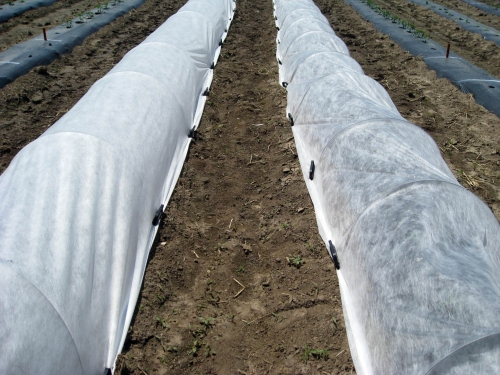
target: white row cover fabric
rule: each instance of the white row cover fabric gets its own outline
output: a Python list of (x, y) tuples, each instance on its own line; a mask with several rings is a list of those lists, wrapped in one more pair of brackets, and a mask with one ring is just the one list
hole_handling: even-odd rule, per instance
[(112, 368), (125, 340), (141, 285), (149, 252), (158, 227), (151, 223), (160, 206), (167, 203), (180, 173), (191, 140), (187, 135), (198, 125), (206, 98), (203, 94), (212, 81), (212, 64), (215, 64), (235, 10), (235, 2), (231, 0), (190, 0), (142, 43), (131, 51), (104, 77), (93, 85), (85, 96), (60, 120), (18, 154), (0, 178), (0, 374), (103, 374), (106, 368)]
[[(500, 374), (500, 227), (490, 209), (472, 193), (461, 187), (443, 160), (438, 147), (426, 132), (402, 118), (383, 87), (365, 75), (357, 62), (350, 58), (347, 47), (335, 34), (318, 8), (309, 0), (275, 0), (275, 12), (280, 83), (288, 89), (287, 116), (292, 119), (293, 131), (304, 177), (315, 207), (320, 233), (328, 249), (330, 240), (335, 247), (340, 265), (338, 274), (349, 343), (357, 374)], [(311, 160), (316, 164), (311, 176)]]

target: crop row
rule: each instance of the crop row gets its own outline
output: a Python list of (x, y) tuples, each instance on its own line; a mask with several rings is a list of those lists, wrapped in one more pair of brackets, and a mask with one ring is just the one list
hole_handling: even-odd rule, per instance
[(414, 24), (398, 17), (394, 15), (390, 12), (380, 7), (371, 0), (361, 0), (365, 3), (373, 10), (385, 18), (390, 20), (394, 23), (401, 25), (402, 28), (407, 30), (407, 31), (415, 36), (415, 37), (423, 39), (423, 42), (427, 42), (429, 36), (423, 31), (416, 28)]
[[(115, 6), (119, 3), (125, 1), (123, 0), (113, 0), (111, 1), (105, 2), (98, 4), (95, 6), (96, 10), (95, 14), (101, 14), (105, 12), (105, 10), (109, 9), (109, 6)], [(76, 14), (76, 16), (77, 20), (74, 22), (79, 23), (84, 23), (86, 19), (90, 19), (94, 17), (94, 12), (90, 11), (86, 11)], [(65, 24), (67, 28), (71, 28), (73, 25), (73, 20), (69, 19), (67, 20), (66, 20), (64, 24)]]

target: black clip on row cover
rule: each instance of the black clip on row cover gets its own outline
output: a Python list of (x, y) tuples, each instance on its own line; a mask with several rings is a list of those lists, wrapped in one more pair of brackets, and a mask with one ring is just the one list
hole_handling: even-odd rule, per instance
[(188, 137), (194, 140), (196, 140), (196, 133), (195, 126), (193, 126), (192, 130), (191, 128), (188, 134)]
[(294, 126), (294, 120), (292, 115), (290, 114), (292, 113), (288, 113), (288, 118), (290, 122), (291, 126)]
[(314, 179), (315, 165), (314, 160), (311, 160), (309, 174), (309, 179), (312, 180)]
[(336, 249), (331, 240), (329, 240), (329, 252), (336, 269), (338, 270), (340, 269), (340, 265), (337, 254)]
[(153, 227), (154, 226), (158, 226), (160, 222), (161, 218), (163, 214), (164, 205), (162, 204), (157, 211), (152, 222)]

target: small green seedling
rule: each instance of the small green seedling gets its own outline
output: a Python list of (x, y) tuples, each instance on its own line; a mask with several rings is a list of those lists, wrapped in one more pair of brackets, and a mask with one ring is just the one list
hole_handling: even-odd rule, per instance
[(214, 326), (214, 319), (211, 317), (204, 318), (202, 317), (198, 317), (202, 326), (207, 330), (212, 327)]
[(97, 10), (96, 10), (95, 14), (102, 14), (104, 9), (103, 6), (103, 4), (98, 4), (95, 6)]
[(211, 348), (207, 343), (205, 346), (205, 355), (207, 358), (213, 356), (215, 356), (217, 354), (215, 350), (211, 349)]
[(307, 344), (304, 347), (304, 354), (302, 355), (302, 359), (306, 362), (310, 359), (310, 355), (311, 356), (316, 359), (322, 359), (326, 361), (329, 357), (328, 349), (310, 349)]
[(66, 20), (64, 24), (66, 27), (67, 28), (72, 28), (73, 24), (73, 22), (70, 18), (69, 20)]
[(197, 340), (195, 340), (191, 348), (188, 352), (188, 354), (192, 354), (193, 356), (197, 356), (198, 349), (201, 347), (201, 343)]
[(158, 318), (156, 318), (159, 323), (160, 323), (163, 328), (167, 328), (167, 325), (164, 318), (156, 317)]
[(292, 256), (286, 257), (287, 261), (288, 261), (289, 265), (299, 268), (303, 265), (303, 260), (302, 260), (300, 255), (299, 255), (295, 257)]
[(81, 13), (76, 14), (77, 20), (74, 22), (79, 23), (84, 23), (84, 19), (85, 13), (81, 12)]

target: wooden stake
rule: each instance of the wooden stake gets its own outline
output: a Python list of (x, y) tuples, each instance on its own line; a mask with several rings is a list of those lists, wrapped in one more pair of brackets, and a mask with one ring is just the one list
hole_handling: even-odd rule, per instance
[(447, 48), (446, 54), (446, 58), (450, 57), (449, 56), (450, 48), (450, 43), (448, 43)]
[(46, 28), (43, 28), (43, 32), (44, 40), (47, 41), (48, 39), (47, 40)]

